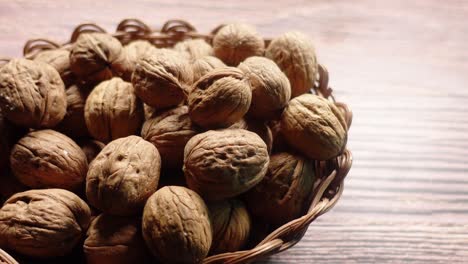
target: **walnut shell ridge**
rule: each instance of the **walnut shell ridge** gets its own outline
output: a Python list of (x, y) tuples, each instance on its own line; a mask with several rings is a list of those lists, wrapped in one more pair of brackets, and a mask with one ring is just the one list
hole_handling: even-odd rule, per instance
[(200, 79), (202, 77), (208, 73), (215, 69), (220, 68), (226, 67), (226, 65), (219, 59), (215, 57), (211, 56), (205, 56), (194, 61), (192, 65), (193, 71), (193, 79), (194, 83)]
[(188, 187), (194, 190), (207, 200), (219, 200), (236, 196), (250, 189), (263, 179), (268, 167), (269, 159), (267, 147), (263, 140), (255, 133), (242, 129), (226, 129), (222, 130), (211, 130), (207, 132), (199, 134), (191, 138), (185, 147), (184, 156), (184, 167), (183, 167)]
[(20, 126), (35, 128), (49, 128), (54, 126), (62, 120), (66, 112), (66, 100), (64, 84), (57, 71), (51, 66), (45, 63), (33, 61), (25, 59), (13, 59), (4, 66), (0, 68), (0, 109), (8, 120)]
[(265, 143), (267, 147), (268, 153), (271, 153), (272, 148), (273, 144), (273, 135), (271, 130), (269, 126), (264, 122), (252, 119), (246, 119), (244, 118), (229, 127), (231, 129), (243, 129), (256, 133)]
[(80, 88), (76, 85), (73, 85), (66, 90), (67, 110), (63, 119), (54, 129), (70, 137), (75, 138), (90, 136), (87, 128), (84, 114), (84, 111), (86, 100), (89, 94), (89, 90)]
[(60, 133), (53, 130), (37, 130), (29, 133), (17, 142), (11, 151), (10, 160), (10, 166), (15, 176), (25, 185), (32, 188), (60, 188), (74, 191), (78, 191), (85, 181), (88, 165), (86, 157), (80, 147), (70, 138)]
[(157, 48), (149, 42), (145, 40), (135, 40), (123, 47), (123, 51), (125, 58), (124, 62), (122, 65), (123, 69), (123, 73), (122, 78), (126, 81), (131, 82), (131, 77), (135, 69), (137, 63), (139, 59), (145, 56), (150, 56), (150, 54), (157, 52)]
[(159, 181), (161, 166), (161, 159), (157, 149), (150, 143), (137, 136), (130, 136), (112, 141), (106, 145), (89, 166), (86, 184), (86, 196), (91, 205), (109, 214), (122, 216), (140, 214), (147, 199), (156, 191)]
[(148, 247), (155, 257), (163, 263), (201, 263), (208, 253), (212, 242), (212, 230), (209, 218), (209, 212), (204, 202), (198, 194), (191, 190), (184, 187), (174, 186), (167, 186), (160, 189), (149, 198), (144, 208), (142, 229), (144, 238)]
[(179, 42), (174, 46), (174, 50), (175, 50), (181, 53), (189, 60), (193, 62), (194, 61), (203, 57), (213, 55), (213, 50), (212, 46), (202, 39), (189, 39)]
[(71, 70), (70, 59), (70, 51), (65, 49), (54, 49), (52, 50), (47, 50), (43, 51), (36, 55), (34, 59), (35, 61), (39, 61), (47, 63), (56, 69), (63, 81), (66, 88), (74, 83), (76, 78)]
[(32, 190), (18, 193), (9, 198), (0, 210), (0, 248), (8, 248), (30, 257), (45, 258), (63, 256), (71, 252), (73, 248), (77, 245), (90, 224), (90, 209), (87, 204), (76, 195), (68, 191), (60, 189), (46, 189), (44, 190)]

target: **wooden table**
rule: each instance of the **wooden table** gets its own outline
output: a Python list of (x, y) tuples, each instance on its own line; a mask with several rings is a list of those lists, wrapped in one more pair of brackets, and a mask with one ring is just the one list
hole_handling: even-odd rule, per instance
[(349, 148), (354, 152), (355, 162), (348, 178), (344, 195), (336, 208), (313, 223), (302, 241), (290, 250), (267, 260), (272, 263), (468, 263), (468, 13), (468, 1), (406, 0), (384, 1), (373, 0), (339, 1), (271, 1), (251, 0), (242, 5), (237, 1), (199, 1), (188, 3), (168, 0), (162, 1), (139, 0), (135, 1), (62, 1), (0, 1), (0, 54), (10, 56), (20, 56), (23, 43), (30, 38), (47, 37), (59, 41), (67, 40), (73, 27), (84, 22), (93, 21), (112, 32), (122, 18), (136, 17), (156, 27), (171, 18), (182, 18), (191, 22), (202, 32), (207, 32), (223, 21), (242, 21), (253, 23), (264, 36), (274, 36), (291, 29), (304, 31), (312, 37), (321, 61), (331, 71), (331, 83), (339, 100), (347, 102), (354, 111), (355, 119), (349, 135)]

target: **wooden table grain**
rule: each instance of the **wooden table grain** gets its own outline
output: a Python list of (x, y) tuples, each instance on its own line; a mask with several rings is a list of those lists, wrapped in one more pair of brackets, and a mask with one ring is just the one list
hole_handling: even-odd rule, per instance
[(355, 118), (349, 136), (349, 147), (354, 153), (354, 165), (347, 179), (344, 195), (336, 207), (313, 223), (302, 241), (290, 250), (267, 259), (263, 263), (468, 263), (468, 20), (468, 2), (459, 0), (443, 1), (433, 0), (395, 1), (373, 0), (340, 1), (336, 0), (292, 1), (199, 1), (189, 2), (167, 0), (163, 1), (138, 0), (134, 1), (87, 0), (74, 1), (0, 0), (0, 55), (20, 56), (23, 45), (29, 38), (46, 37), (59, 41), (67, 40), (75, 25), (85, 22), (95, 22), (112, 32), (122, 18), (137, 17), (155, 27), (172, 18), (189, 20), (200, 32), (207, 32), (222, 22), (242, 21), (254, 24), (263, 35), (271, 37), (292, 29), (303, 31), (312, 36), (321, 62), (329, 68), (332, 86), (338, 99), (348, 103), (353, 110)]

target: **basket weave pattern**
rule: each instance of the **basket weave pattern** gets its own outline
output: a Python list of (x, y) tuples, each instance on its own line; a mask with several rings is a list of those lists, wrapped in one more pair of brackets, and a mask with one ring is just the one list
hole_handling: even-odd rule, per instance
[[(283, 251), (293, 246), (301, 240), (310, 224), (318, 217), (331, 209), (338, 201), (342, 194), (344, 186), (344, 180), (352, 165), (352, 156), (350, 150), (346, 149), (343, 153), (336, 158), (326, 161), (315, 161), (316, 174), (319, 179), (319, 183), (312, 193), (313, 195), (309, 209), (305, 215), (283, 225), (272, 232), (252, 249), (215, 255), (205, 259), (203, 263), (244, 263), (258, 260)], [(148, 41), (157, 47), (164, 48), (173, 46), (177, 43), (186, 39), (200, 38), (211, 44), (213, 36), (223, 25), (218, 26), (210, 34), (201, 34), (188, 22), (181, 20), (169, 20), (159, 29), (153, 29), (138, 19), (126, 19), (118, 24), (116, 31), (113, 35), (124, 45), (139, 39)], [(101, 27), (92, 23), (78, 25), (73, 32), (69, 41), (62, 44), (46, 39), (33, 39), (26, 42), (23, 51), (24, 57), (32, 59), (40, 52), (44, 50), (55, 49), (63, 47), (68, 47), (77, 39), (80, 34), (90, 32), (107, 32)], [(329, 76), (328, 72), (324, 66), (319, 65), (319, 79), (310, 92), (323, 97), (331, 101), (342, 111), (345, 118), (348, 131), (352, 121), (352, 113), (346, 104), (336, 101), (328, 84)], [(15, 260), (0, 248), (0, 263), (17, 264)], [(0, 66), (10, 60), (7, 58), (0, 58)], [(266, 39), (264, 44), (269, 45), (270, 40)]]

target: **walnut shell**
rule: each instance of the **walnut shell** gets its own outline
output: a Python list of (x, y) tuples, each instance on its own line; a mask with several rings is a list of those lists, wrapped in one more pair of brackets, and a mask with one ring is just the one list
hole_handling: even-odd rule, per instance
[(89, 94), (89, 90), (80, 88), (76, 85), (73, 85), (66, 90), (67, 110), (65, 115), (62, 121), (54, 129), (64, 134), (73, 138), (84, 137), (89, 136), (84, 115), (84, 111), (86, 100)]
[(272, 40), (267, 48), (265, 56), (273, 60), (286, 75), (291, 83), (291, 96), (295, 97), (305, 93), (308, 93), (317, 79), (318, 71), (318, 65), (315, 53), (315, 50), (309, 37), (299, 32), (288, 32)]
[(131, 81), (131, 77), (135, 69), (137, 62), (141, 57), (146, 56), (150, 56), (150, 54), (157, 52), (157, 48), (149, 42), (145, 40), (137, 40), (132, 42), (125, 46), (123, 51), (125, 58), (125, 63), (123, 64), (123, 68), (124, 75), (123, 73), (122, 79), (129, 82)]
[(15, 175), (23, 184), (32, 188), (59, 188), (76, 191), (81, 187), (85, 180), (88, 167), (86, 156), (78, 145), (70, 138), (60, 133), (53, 130), (37, 130), (29, 133), (24, 137), (13, 147), (10, 158), (10, 165), (12, 170)]
[(56, 69), (63, 81), (66, 88), (74, 83), (76, 78), (71, 70), (70, 61), (70, 51), (65, 49), (54, 49), (50, 50), (41, 51), (34, 59), (35, 61), (39, 61), (47, 63)]
[(255, 133), (241, 129), (227, 129), (218, 131), (212, 130), (195, 136), (190, 139), (185, 148), (184, 155), (184, 171), (188, 186), (209, 200), (218, 200), (233, 197), (245, 192), (261, 181), (265, 174), (268, 166), (269, 160), (267, 147), (263, 140)]
[(324, 98), (310, 94), (305, 94), (292, 99), (282, 115), (281, 122), (282, 133), (289, 145), (301, 152), (309, 158), (319, 160), (327, 160), (337, 156), (344, 150), (347, 139), (347, 126), (344, 117), (338, 108), (331, 102)]
[(202, 127), (207, 128), (215, 128), (228, 127), (241, 119), (247, 112), (250, 106), (251, 100), (251, 90), (241, 71), (235, 68), (224, 68), (222, 69), (216, 69), (202, 77), (200, 80), (195, 83), (188, 97), (189, 114), (193, 122)]
[(290, 148), (287, 144), (284, 136), (281, 132), (281, 124), (280, 120), (273, 120), (269, 122), (268, 126), (270, 127), (272, 134), (273, 140), (272, 149), (272, 153), (286, 152), (291, 149)]
[(246, 202), (250, 212), (257, 218), (268, 222), (275, 225), (281, 225), (299, 217), (305, 213), (310, 205), (315, 177), (314, 162), (309, 160), (302, 156), (283, 152), (271, 156), (267, 173), (263, 180), (246, 194)]
[(174, 46), (174, 50), (175, 50), (183, 54), (188, 60), (193, 61), (194, 61), (203, 57), (213, 55), (213, 50), (212, 46), (202, 39), (188, 39), (178, 43)]
[(160, 156), (157, 149), (150, 143), (137, 136), (131, 136), (115, 140), (106, 145), (93, 161), (90, 165), (87, 176), (86, 187), (86, 195), (90, 204), (104, 212), (115, 215), (131, 215), (140, 213), (147, 199), (156, 191), (160, 175), (161, 163)]
[(85, 108), (85, 112), (84, 116), (89, 133), (96, 139), (103, 142), (108, 142), (115, 139), (132, 135), (137, 134), (141, 127), (144, 117), (142, 102), (135, 96), (131, 83), (126, 82), (119, 78), (115, 77), (98, 85), (89, 95), (86, 101)]
[(242, 119), (228, 128), (233, 129), (243, 129), (256, 133), (265, 143), (267, 147), (268, 153), (271, 153), (273, 142), (273, 137), (272, 132), (269, 126), (264, 122), (258, 121), (259, 120), (247, 119)]
[(252, 90), (252, 102), (248, 114), (256, 119), (267, 120), (273, 119), (279, 117), (289, 101), (291, 97), (291, 88), (288, 79), (275, 63), (269, 59), (255, 56), (247, 59), (238, 66), (239, 69), (244, 72)]
[(215, 69), (220, 68), (226, 67), (226, 66), (222, 61), (215, 57), (211, 56), (205, 56), (194, 61), (192, 65), (193, 71), (193, 79), (194, 83), (200, 79), (202, 77), (208, 73)]
[(183, 163), (183, 156), (185, 145), (193, 136), (197, 134), (197, 130), (193, 124), (188, 114), (188, 106), (181, 106), (176, 108), (166, 111), (149, 119), (144, 123), (141, 134), (144, 139), (155, 145), (161, 155), (163, 167), (166, 168), (174, 168), (181, 167)]
[(145, 103), (149, 105), (160, 109), (175, 106), (183, 102), (185, 99), (188, 88), (192, 83), (193, 75), (192, 70), (187, 60), (180, 54), (174, 50), (160, 49), (156, 53), (140, 58), (135, 66), (135, 70), (132, 76), (132, 83), (135, 88), (136, 95)]
[(70, 59), (71, 69), (76, 76), (86, 83), (94, 85), (100, 82), (111, 78), (115, 76), (122, 76), (124, 73), (125, 58), (122, 45), (118, 40), (109, 34), (93, 32), (80, 34), (78, 38), (71, 48)]
[(6, 118), (17, 125), (35, 128), (45, 128), (52, 127), (59, 123), (63, 118), (66, 112), (66, 100), (64, 84), (56, 70), (51, 66), (45, 63), (33, 61), (25, 59), (13, 59), (0, 69), (0, 109)]
[(220, 29), (215, 35), (213, 39), (213, 47), (215, 56), (221, 59), (227, 66), (236, 66), (245, 59), (252, 56), (263, 56), (265, 47), (264, 41), (254, 28), (245, 24), (228, 24)]
[(244, 203), (239, 200), (232, 199), (230, 200), (224, 200), (220, 202), (209, 204), (208, 205), (213, 233), (213, 242), (210, 251), (211, 254), (218, 254), (228, 252), (234, 252), (242, 249), (245, 245), (249, 237), (251, 226), (251, 220), (249, 214), (246, 209)]
[(87, 232), (83, 247), (87, 264), (97, 263), (101, 264), (128, 263), (149, 263), (150, 256), (142, 236), (141, 229), (141, 219), (134, 217), (122, 217), (105, 214), (99, 214), (92, 222)]
[(83, 234), (88, 228), (90, 220), (90, 209), (86, 203), (74, 194), (68, 191), (60, 189), (47, 189), (43, 190), (32, 190), (16, 194), (7, 200), (0, 210), (0, 248), (8, 248), (22, 254), (33, 257), (45, 258), (65, 255), (72, 251), (73, 247), (78, 244)]
[(148, 247), (155, 257), (163, 263), (201, 263), (208, 253), (212, 242), (212, 232), (208, 210), (204, 202), (198, 194), (184, 187), (172, 186), (167, 186), (159, 190), (149, 198), (144, 208), (142, 229), (144, 238)]
[(99, 141), (90, 139), (83, 139), (78, 142), (78, 143), (81, 148), (85, 154), (88, 162), (89, 165), (93, 159), (98, 155), (105, 146), (105, 144)]

